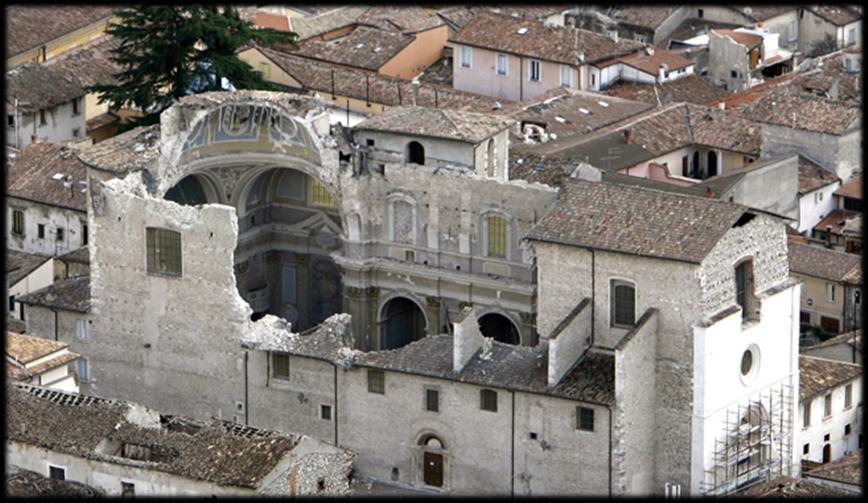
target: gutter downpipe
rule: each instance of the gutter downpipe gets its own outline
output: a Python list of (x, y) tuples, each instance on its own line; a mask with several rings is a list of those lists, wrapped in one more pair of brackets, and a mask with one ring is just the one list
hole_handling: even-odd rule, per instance
[(609, 429), (608, 456), (608, 460), (609, 498), (612, 499), (612, 454), (613, 424), (613, 418), (612, 409), (610, 405), (606, 405), (609, 412)]
[(245, 426), (249, 426), (249, 388), (248, 371), (249, 351), (245, 349), (244, 356), (244, 399), (245, 409), (244, 413), (245, 419)]
[(512, 400), (511, 413), (511, 463), (510, 468), (511, 472), (510, 483), (510, 493), (511, 497), (515, 497), (514, 486), (514, 482), (515, 474), (514, 470), (515, 458), (515, 452), (514, 448), (515, 444), (515, 392), (511, 391)]
[(337, 379), (337, 372), (338, 366), (333, 364), (334, 372), (334, 412), (333, 410), (334, 418), (334, 445), (338, 447), (338, 402), (337, 397), (338, 390)]

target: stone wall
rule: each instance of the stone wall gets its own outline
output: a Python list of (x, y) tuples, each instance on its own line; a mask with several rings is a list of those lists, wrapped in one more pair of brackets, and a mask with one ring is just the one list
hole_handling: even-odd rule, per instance
[[(8, 196), (6, 204), (7, 210), (7, 249), (21, 251), (29, 253), (37, 253), (57, 256), (78, 249), (82, 244), (83, 225), (87, 225), (87, 216), (85, 212), (57, 207)], [(13, 210), (20, 210), (24, 212), (24, 235), (17, 235), (12, 233), (13, 223)], [(38, 228), (40, 224), (44, 225), (44, 237), (40, 238), (38, 234)], [(63, 228), (63, 241), (57, 241), (57, 230)], [(49, 183), (62, 183), (50, 181)]]
[(762, 154), (764, 158), (797, 153), (804, 154), (824, 168), (834, 173), (845, 182), (861, 164), (861, 125), (854, 126), (854, 129), (840, 136), (769, 124), (762, 124), (763, 140)]
[(656, 372), (657, 310), (648, 310), (643, 316), (641, 324), (625, 338), (615, 351), (615, 405), (613, 423), (613, 493), (620, 495), (654, 495), (655, 421)]

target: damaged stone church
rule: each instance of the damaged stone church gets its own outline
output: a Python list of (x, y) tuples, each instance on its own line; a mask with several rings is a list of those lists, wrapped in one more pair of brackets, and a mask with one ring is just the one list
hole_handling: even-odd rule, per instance
[[(164, 112), (156, 125), (133, 130), (78, 152), (89, 173), (90, 328), (87, 342), (71, 347), (89, 360), (90, 373), (85, 392), (139, 402), (159, 410), (201, 418), (217, 417), (256, 427), (305, 434), (353, 450), (357, 475), (409, 488), (457, 494), (721, 495), (770, 476), (797, 475), (799, 455), (793, 450), (798, 392), (798, 329), (799, 285), (788, 279), (786, 221), (779, 216), (732, 203), (601, 181), (597, 170), (584, 164), (560, 188), (509, 178), (508, 135), (515, 123), (505, 116), (413, 107), (391, 109), (350, 129), (329, 123), (329, 113), (320, 100), (291, 93), (243, 92), (190, 95)], [(51, 314), (32, 305), (27, 323)]]

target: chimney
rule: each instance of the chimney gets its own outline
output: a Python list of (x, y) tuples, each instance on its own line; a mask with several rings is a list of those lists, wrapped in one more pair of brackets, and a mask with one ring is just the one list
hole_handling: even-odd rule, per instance
[(662, 82), (665, 78), (666, 72), (668, 69), (668, 65), (664, 63), (663, 63), (659, 65), (658, 76), (658, 80)]
[(725, 102), (724, 101), (720, 101), (718, 104), (718, 108), (721, 110), (725, 110), (726, 108)]
[(714, 193), (712, 189), (710, 187), (706, 187), (706, 197), (708, 198), (712, 198), (714, 197)]
[(413, 80), (411, 83), (413, 87), (413, 91), (412, 104), (414, 107), (417, 106), (418, 92), (421, 85), (421, 83), (417, 80)]
[(649, 45), (645, 47), (645, 52), (648, 54), (646, 55), (652, 56), (655, 54), (655, 50), (654, 47)]
[(460, 373), (483, 344), (485, 337), (481, 334), (478, 323), (476, 313), (472, 306), (466, 306), (459, 314), (457, 318), (453, 323), (453, 370)]
[(625, 143), (630, 144), (631, 142), (631, 134), (629, 129), (624, 129), (623, 131), (624, 141)]

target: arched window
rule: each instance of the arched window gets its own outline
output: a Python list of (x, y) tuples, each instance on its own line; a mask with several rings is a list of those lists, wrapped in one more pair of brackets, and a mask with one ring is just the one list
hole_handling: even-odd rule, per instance
[(425, 337), (426, 321), (425, 316), (420, 307), (410, 299), (403, 297), (395, 297), (387, 302), (382, 308), (380, 324), (381, 328), (381, 340), (380, 349), (383, 350), (400, 348), (414, 341)]
[(717, 153), (714, 151), (709, 151), (707, 155), (707, 176), (712, 177), (717, 175), (717, 165), (718, 167)]
[(182, 205), (197, 205), (204, 204), (208, 202), (203, 188), (200, 182), (193, 174), (184, 178), (168, 191), (164, 198)]
[(263, 191), (263, 187), (271, 172), (266, 172), (259, 175), (250, 188), (247, 195), (246, 205), (249, 207), (258, 204), (263, 201), (262, 195)]
[(616, 280), (612, 280), (610, 289), (611, 295), (611, 326), (615, 327), (632, 328), (635, 324), (635, 308), (635, 288), (633, 284), (624, 281)]
[(282, 169), (276, 191), (278, 197), (304, 201), (305, 197), (305, 183), (306, 175), (302, 172), (292, 169)]
[(424, 148), (419, 142), (413, 141), (407, 144), (406, 158), (406, 162), (418, 164), (423, 165), (425, 164), (425, 153)]
[(487, 174), (492, 177), (495, 176), (496, 168), (495, 149), (494, 138), (489, 139), (487, 147)]
[(486, 218), (487, 224), (487, 256), (506, 258), (508, 250), (507, 219), (499, 215), (490, 215)]
[(517, 329), (513, 322), (505, 316), (497, 313), (488, 313), (479, 318), (478, 322), (480, 330), (483, 336), (492, 338), (499, 342), (516, 345), (520, 343), (520, 337)]

